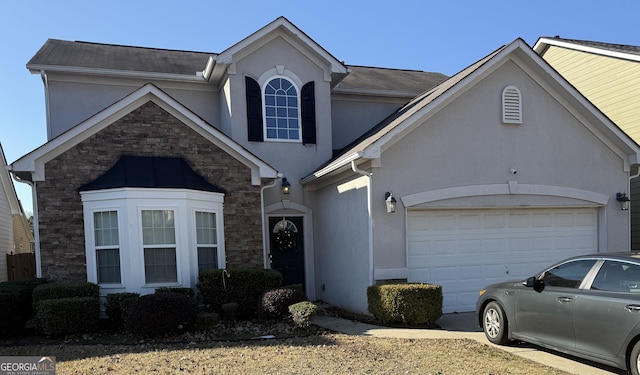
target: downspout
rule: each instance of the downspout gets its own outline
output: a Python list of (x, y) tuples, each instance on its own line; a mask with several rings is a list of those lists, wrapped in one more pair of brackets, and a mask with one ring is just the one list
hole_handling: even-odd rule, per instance
[[(264, 267), (265, 269), (270, 268), (270, 264), (269, 259), (267, 252), (268, 230), (268, 224), (265, 215), (265, 211), (264, 192), (266, 189), (274, 187), (276, 184), (277, 179), (272, 179), (270, 183), (261, 187), (260, 191), (261, 211), (262, 232), (263, 248), (263, 255)], [(279, 178), (281, 173), (278, 173)]]
[(37, 201), (36, 186), (35, 182), (21, 179), (13, 173), (10, 173), (15, 181), (27, 184), (31, 186), (32, 196), (33, 214), (33, 229), (35, 258), (36, 274), (36, 278), (42, 278), (40, 251), (39, 231), (38, 208)]
[(355, 160), (351, 160), (351, 167), (352, 171), (369, 179), (369, 187), (367, 197), (367, 208), (369, 215), (368, 232), (369, 244), (368, 248), (369, 256), (369, 285), (374, 285), (374, 263), (373, 258), (374, 258), (373, 235), (373, 226), (372, 201), (371, 197), (372, 193), (372, 177), (373, 173), (369, 172), (359, 169), (356, 165)]
[[(631, 235), (632, 237), (632, 232), (631, 225), (632, 227), (631, 219), (632, 213), (632, 209), (630, 206), (629, 213), (629, 218), (628, 222), (629, 228), (629, 249), (632, 250), (633, 245)], [(629, 176), (628, 190), (630, 196), (631, 184), (631, 180), (640, 176), (640, 165), (639, 165), (635, 174)]]
[(44, 85), (45, 89), (45, 107), (46, 113), (47, 135), (47, 139), (51, 139), (50, 115), (49, 94), (48, 77), (45, 71), (46, 70), (40, 70), (40, 75)]

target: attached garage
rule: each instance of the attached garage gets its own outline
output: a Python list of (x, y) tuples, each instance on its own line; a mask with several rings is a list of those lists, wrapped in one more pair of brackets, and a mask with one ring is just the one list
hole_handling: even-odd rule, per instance
[(571, 256), (598, 252), (598, 221), (597, 208), (546, 208), (524, 209), (412, 210), (407, 210), (408, 276), (409, 282), (427, 282), (443, 286), (443, 313), (473, 311), (480, 289), (489, 284), (510, 279), (525, 279), (551, 263)]

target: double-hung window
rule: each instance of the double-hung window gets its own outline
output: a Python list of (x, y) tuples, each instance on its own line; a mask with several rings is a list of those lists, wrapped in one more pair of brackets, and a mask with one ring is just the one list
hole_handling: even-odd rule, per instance
[(94, 229), (94, 239), (96, 259), (97, 277), (98, 284), (119, 284), (121, 281), (120, 256), (119, 234), (118, 227), (118, 218), (117, 211), (102, 211), (93, 213)]
[(198, 273), (210, 269), (218, 269), (218, 248), (217, 239), (216, 214), (212, 212), (195, 211), (196, 227), (196, 240), (198, 264)]
[(145, 280), (146, 284), (161, 283), (172, 283), (177, 281), (176, 242), (174, 210), (142, 210), (141, 215), (144, 258)]

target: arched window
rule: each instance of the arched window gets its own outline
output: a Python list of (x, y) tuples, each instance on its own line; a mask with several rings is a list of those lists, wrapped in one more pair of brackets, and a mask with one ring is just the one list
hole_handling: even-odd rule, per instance
[(277, 77), (268, 81), (265, 86), (264, 91), (265, 134), (266, 139), (279, 140), (301, 141), (300, 112), (299, 93), (295, 85), (290, 81), (283, 77)]

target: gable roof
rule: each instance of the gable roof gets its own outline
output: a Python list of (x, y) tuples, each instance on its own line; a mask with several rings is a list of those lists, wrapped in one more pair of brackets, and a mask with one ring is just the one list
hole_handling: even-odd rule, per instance
[(21, 179), (36, 181), (45, 181), (45, 163), (51, 160), (114, 122), (147, 102), (151, 101), (158, 105), (193, 130), (232, 156), (251, 169), (251, 179), (253, 185), (260, 185), (262, 178), (280, 178), (278, 171), (205, 121), (192, 112), (153, 84), (146, 84), (134, 92), (107, 108), (72, 128), (16, 161), (9, 166), (10, 170)]
[(432, 88), (445, 81), (448, 77), (441, 73), (396, 69), (374, 67), (354, 66), (348, 65), (349, 74), (343, 79), (333, 88), (332, 92), (336, 93), (370, 95), (383, 95), (387, 96), (412, 98), (423, 92)]
[[(508, 60), (514, 61), (532, 73), (544, 78), (545, 82), (539, 82), (548, 91), (564, 92), (556, 99), (576, 115), (583, 118), (587, 116), (593, 126), (590, 130), (598, 135), (610, 148), (624, 151), (623, 159), (627, 165), (639, 163), (640, 157), (640, 147), (543, 60), (521, 39), (517, 39), (508, 45), (503, 46), (453, 76), (438, 86), (418, 96), (363, 135), (327, 164), (302, 180), (302, 184), (307, 184), (334, 172), (351, 168), (356, 169), (356, 165), (364, 159), (378, 159), (383, 151), (408, 134), (412, 130), (445, 106)], [(574, 108), (584, 109), (578, 114)]]
[(149, 77), (182, 79), (203, 80), (202, 73), (211, 57), (216, 57), (213, 53), (183, 51), (83, 42), (75, 42), (53, 39), (48, 39), (40, 49), (30, 60), (27, 64), (27, 68), (33, 73), (38, 73), (42, 70), (51, 71), (102, 74), (132, 75)]
[(541, 54), (550, 46), (556, 46), (591, 53), (617, 58), (625, 59), (635, 61), (640, 61), (640, 46), (636, 46), (616, 44), (592, 41), (571, 39), (564, 39), (557, 36), (555, 37), (540, 37), (535, 43), (533, 48), (536, 53)]
[(332, 81), (332, 74), (340, 77), (347, 73), (347, 69), (345, 65), (293, 24), (286, 18), (281, 16), (227, 49), (219, 54), (215, 59), (215, 64), (213, 68), (212, 73), (214, 80), (222, 74), (230, 64), (257, 49), (277, 37), (283, 37), (291, 44), (298, 48), (307, 50), (306, 56), (315, 61), (318, 66), (325, 67), (328, 65), (328, 76), (325, 76), (325, 80)]

